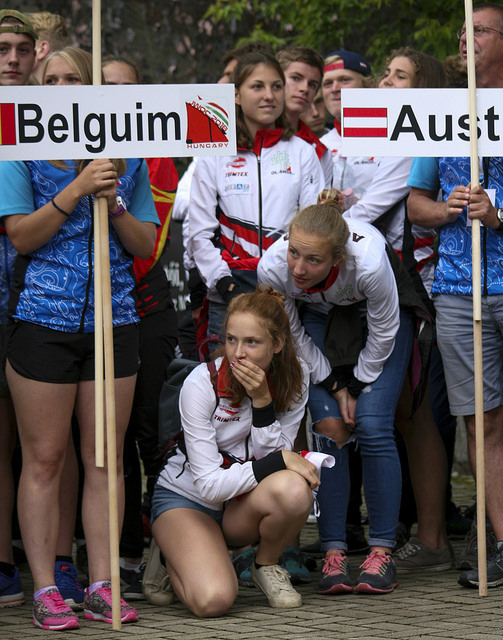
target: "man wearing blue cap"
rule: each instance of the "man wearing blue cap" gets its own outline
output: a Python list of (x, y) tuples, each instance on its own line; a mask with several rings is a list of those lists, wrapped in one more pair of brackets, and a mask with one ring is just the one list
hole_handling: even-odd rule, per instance
[(369, 63), (361, 56), (357, 53), (344, 50), (338, 50), (330, 54), (325, 60), (325, 64), (322, 85), (325, 102), (328, 110), (335, 118), (335, 128), (340, 134), (341, 108), (341, 89), (346, 88), (361, 88), (374, 86)]
[[(363, 170), (362, 185), (367, 182), (366, 162), (362, 162), (360, 158), (355, 161), (358, 166), (353, 167), (354, 161), (350, 158), (340, 163), (341, 135), (341, 90), (345, 88), (365, 88), (374, 86), (370, 65), (360, 54), (345, 50), (338, 50), (330, 54), (325, 60), (324, 73), (322, 83), (322, 89), (326, 107), (329, 112), (334, 118), (334, 127), (331, 131), (321, 138), (322, 143), (332, 152), (333, 168), (333, 181), (332, 186), (342, 192), (349, 190), (345, 195), (346, 201), (346, 207), (351, 206), (354, 195), (359, 189), (359, 175)], [(373, 159), (369, 157), (368, 161), (372, 164)]]

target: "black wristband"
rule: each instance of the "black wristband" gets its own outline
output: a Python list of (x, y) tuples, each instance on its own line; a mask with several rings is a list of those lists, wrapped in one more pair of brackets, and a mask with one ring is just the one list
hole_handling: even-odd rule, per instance
[(361, 394), (362, 390), (370, 383), (364, 383), (359, 380), (353, 375), (347, 385), (347, 388), (350, 395), (357, 398)]
[(66, 217), (70, 217), (71, 213), (69, 213), (67, 212), (57, 205), (53, 197), (51, 200), (52, 205), (61, 213), (65, 215)]
[[(232, 298), (242, 293), (242, 291), (239, 286), (240, 285), (235, 284), (233, 279), (231, 276), (225, 276), (219, 280), (216, 284), (216, 288), (218, 292), (223, 299), (226, 304), (228, 304)], [(233, 289), (229, 292), (229, 287), (233, 282), (235, 285)]]
[[(343, 366), (333, 367), (331, 372), (327, 378), (319, 383), (329, 394), (347, 387), (352, 375), (352, 365), (345, 365)], [(334, 383), (338, 383), (335, 389), (333, 389)]]
[(333, 385), (336, 379), (333, 369), (329, 375), (328, 377), (318, 383), (321, 386), (329, 393), (331, 393)]
[(276, 418), (273, 402), (263, 407), (257, 408), (252, 406), (252, 422), (253, 426), (257, 428), (261, 428), (269, 426), (275, 422)]
[(189, 270), (189, 278), (187, 284), (189, 291), (191, 308), (194, 309), (203, 305), (207, 289), (198, 271), (195, 267)]
[(271, 453), (270, 453), (260, 460), (254, 460), (252, 463), (253, 472), (258, 483), (259, 482), (269, 475), (277, 471), (287, 469), (283, 458), (282, 451), (276, 451)]

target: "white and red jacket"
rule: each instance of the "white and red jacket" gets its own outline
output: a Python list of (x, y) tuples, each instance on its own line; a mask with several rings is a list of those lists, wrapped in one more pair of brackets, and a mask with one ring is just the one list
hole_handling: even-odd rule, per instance
[[(340, 154), (342, 139), (338, 130), (335, 128), (321, 139), (332, 152), (333, 168), (333, 187), (343, 192), (348, 187), (352, 189), (355, 202), (344, 213), (345, 218), (355, 218), (375, 225), (381, 230), (392, 247), (402, 256), (404, 237), (404, 227), (406, 212), (405, 202), (410, 190), (407, 183), (413, 158), (401, 157), (345, 157)], [(417, 269), (429, 294), (433, 282), (434, 262), (434, 239), (437, 231), (413, 225), (412, 234), (414, 239), (413, 250)], [(381, 216), (386, 214), (386, 218), (380, 223)]]
[(193, 256), (200, 274), (208, 288), (208, 299), (223, 302), (216, 289), (217, 282), (223, 278), (231, 276), (231, 268), (241, 268), (254, 270), (262, 253), (285, 232), (291, 219), (298, 210), (315, 203), (319, 192), (323, 189), (324, 181), (320, 163), (312, 146), (295, 136), (287, 141), (281, 140), (281, 129), (271, 130), (262, 130), (257, 133), (253, 150), (238, 150), (237, 156), (203, 157), (198, 159), (191, 186), (189, 214), (189, 254)]
[(295, 135), (313, 146), (322, 167), (325, 181), (324, 186), (325, 189), (330, 189), (332, 186), (332, 155), (328, 148), (323, 144), (315, 133), (310, 129), (306, 123), (299, 119), (299, 127)]
[[(301, 361), (303, 376), (302, 397), (292, 404), (290, 411), (276, 414), (272, 409), (270, 420), (258, 420), (249, 398), (245, 397), (239, 405), (232, 405), (225, 392), (225, 359), (221, 358), (215, 361), (218, 372), (218, 404), (207, 365), (204, 363), (194, 369), (187, 377), (181, 390), (179, 405), (184, 436), (185, 452), (180, 447), (174, 456), (170, 457), (159, 477), (158, 484), (211, 509), (221, 510), (224, 502), (254, 489), (258, 484), (261, 478), (276, 470), (263, 458), (274, 452), (292, 449), (304, 412), (308, 394), (309, 374), (306, 365)], [(230, 466), (225, 464), (226, 458), (238, 461)]]
[(335, 305), (349, 305), (366, 299), (368, 334), (366, 342), (359, 356), (353, 372), (358, 381), (370, 383), (377, 379), (393, 349), (396, 335), (399, 327), (399, 301), (395, 277), (386, 252), (384, 237), (372, 226), (350, 218), (348, 222), (350, 236), (345, 246), (345, 256), (338, 269), (334, 267), (322, 290), (301, 290), (296, 287), (289, 272), (287, 263), (288, 239), (286, 234), (263, 255), (258, 267), (258, 280), (272, 286), (286, 297), (286, 308), (290, 318), (290, 326), (301, 357), (310, 366), (311, 380), (316, 384), (328, 378), (332, 369), (328, 360), (306, 332), (300, 320), (296, 304), (297, 300), (307, 302), (311, 308), (325, 314)]

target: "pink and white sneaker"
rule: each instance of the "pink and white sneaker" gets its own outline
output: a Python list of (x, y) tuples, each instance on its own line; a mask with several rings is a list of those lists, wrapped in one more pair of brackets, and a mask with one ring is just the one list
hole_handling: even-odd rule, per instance
[(33, 622), (35, 626), (47, 630), (56, 630), (77, 629), (80, 627), (78, 618), (69, 606), (64, 601), (58, 589), (55, 587), (46, 591), (34, 600), (33, 609)]
[[(111, 582), (105, 580), (100, 588), (99, 586), (90, 596), (87, 588), (84, 600), (84, 617), (89, 620), (102, 621), (112, 624), (112, 603)], [(128, 604), (121, 598), (120, 602), (121, 606), (121, 622), (125, 623), (138, 622), (138, 613), (136, 609)]]

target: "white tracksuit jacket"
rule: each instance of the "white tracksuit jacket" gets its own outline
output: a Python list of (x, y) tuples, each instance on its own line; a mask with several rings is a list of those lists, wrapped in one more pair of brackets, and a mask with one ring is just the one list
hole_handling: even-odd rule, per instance
[(319, 192), (323, 189), (324, 179), (320, 163), (312, 146), (295, 136), (286, 142), (280, 139), (281, 130), (258, 131), (253, 150), (238, 150), (237, 156), (203, 157), (198, 159), (191, 186), (189, 212), (189, 253), (194, 259), (201, 276), (208, 288), (208, 299), (223, 302), (216, 289), (216, 283), (224, 277), (232, 275), (230, 269), (220, 253), (225, 248), (235, 260), (255, 258), (255, 264), (263, 252), (287, 230), (290, 220), (298, 210), (315, 203)]
[(385, 249), (385, 242), (381, 233), (369, 224), (351, 219), (347, 223), (351, 233), (345, 248), (345, 256), (341, 264), (335, 281), (322, 291), (311, 292), (298, 289), (294, 284), (289, 272), (287, 262), (288, 236), (284, 235), (263, 256), (258, 267), (258, 281), (267, 283), (286, 296), (286, 308), (289, 314), (292, 332), (302, 358), (310, 368), (312, 382), (319, 383), (328, 377), (331, 371), (330, 363), (305, 331), (299, 317), (295, 301), (302, 300), (321, 312), (327, 313), (333, 305), (348, 305), (365, 299), (367, 304), (368, 337), (352, 372), (359, 381), (370, 383), (377, 379), (394, 347), (395, 338), (399, 325), (399, 301), (395, 277)]

